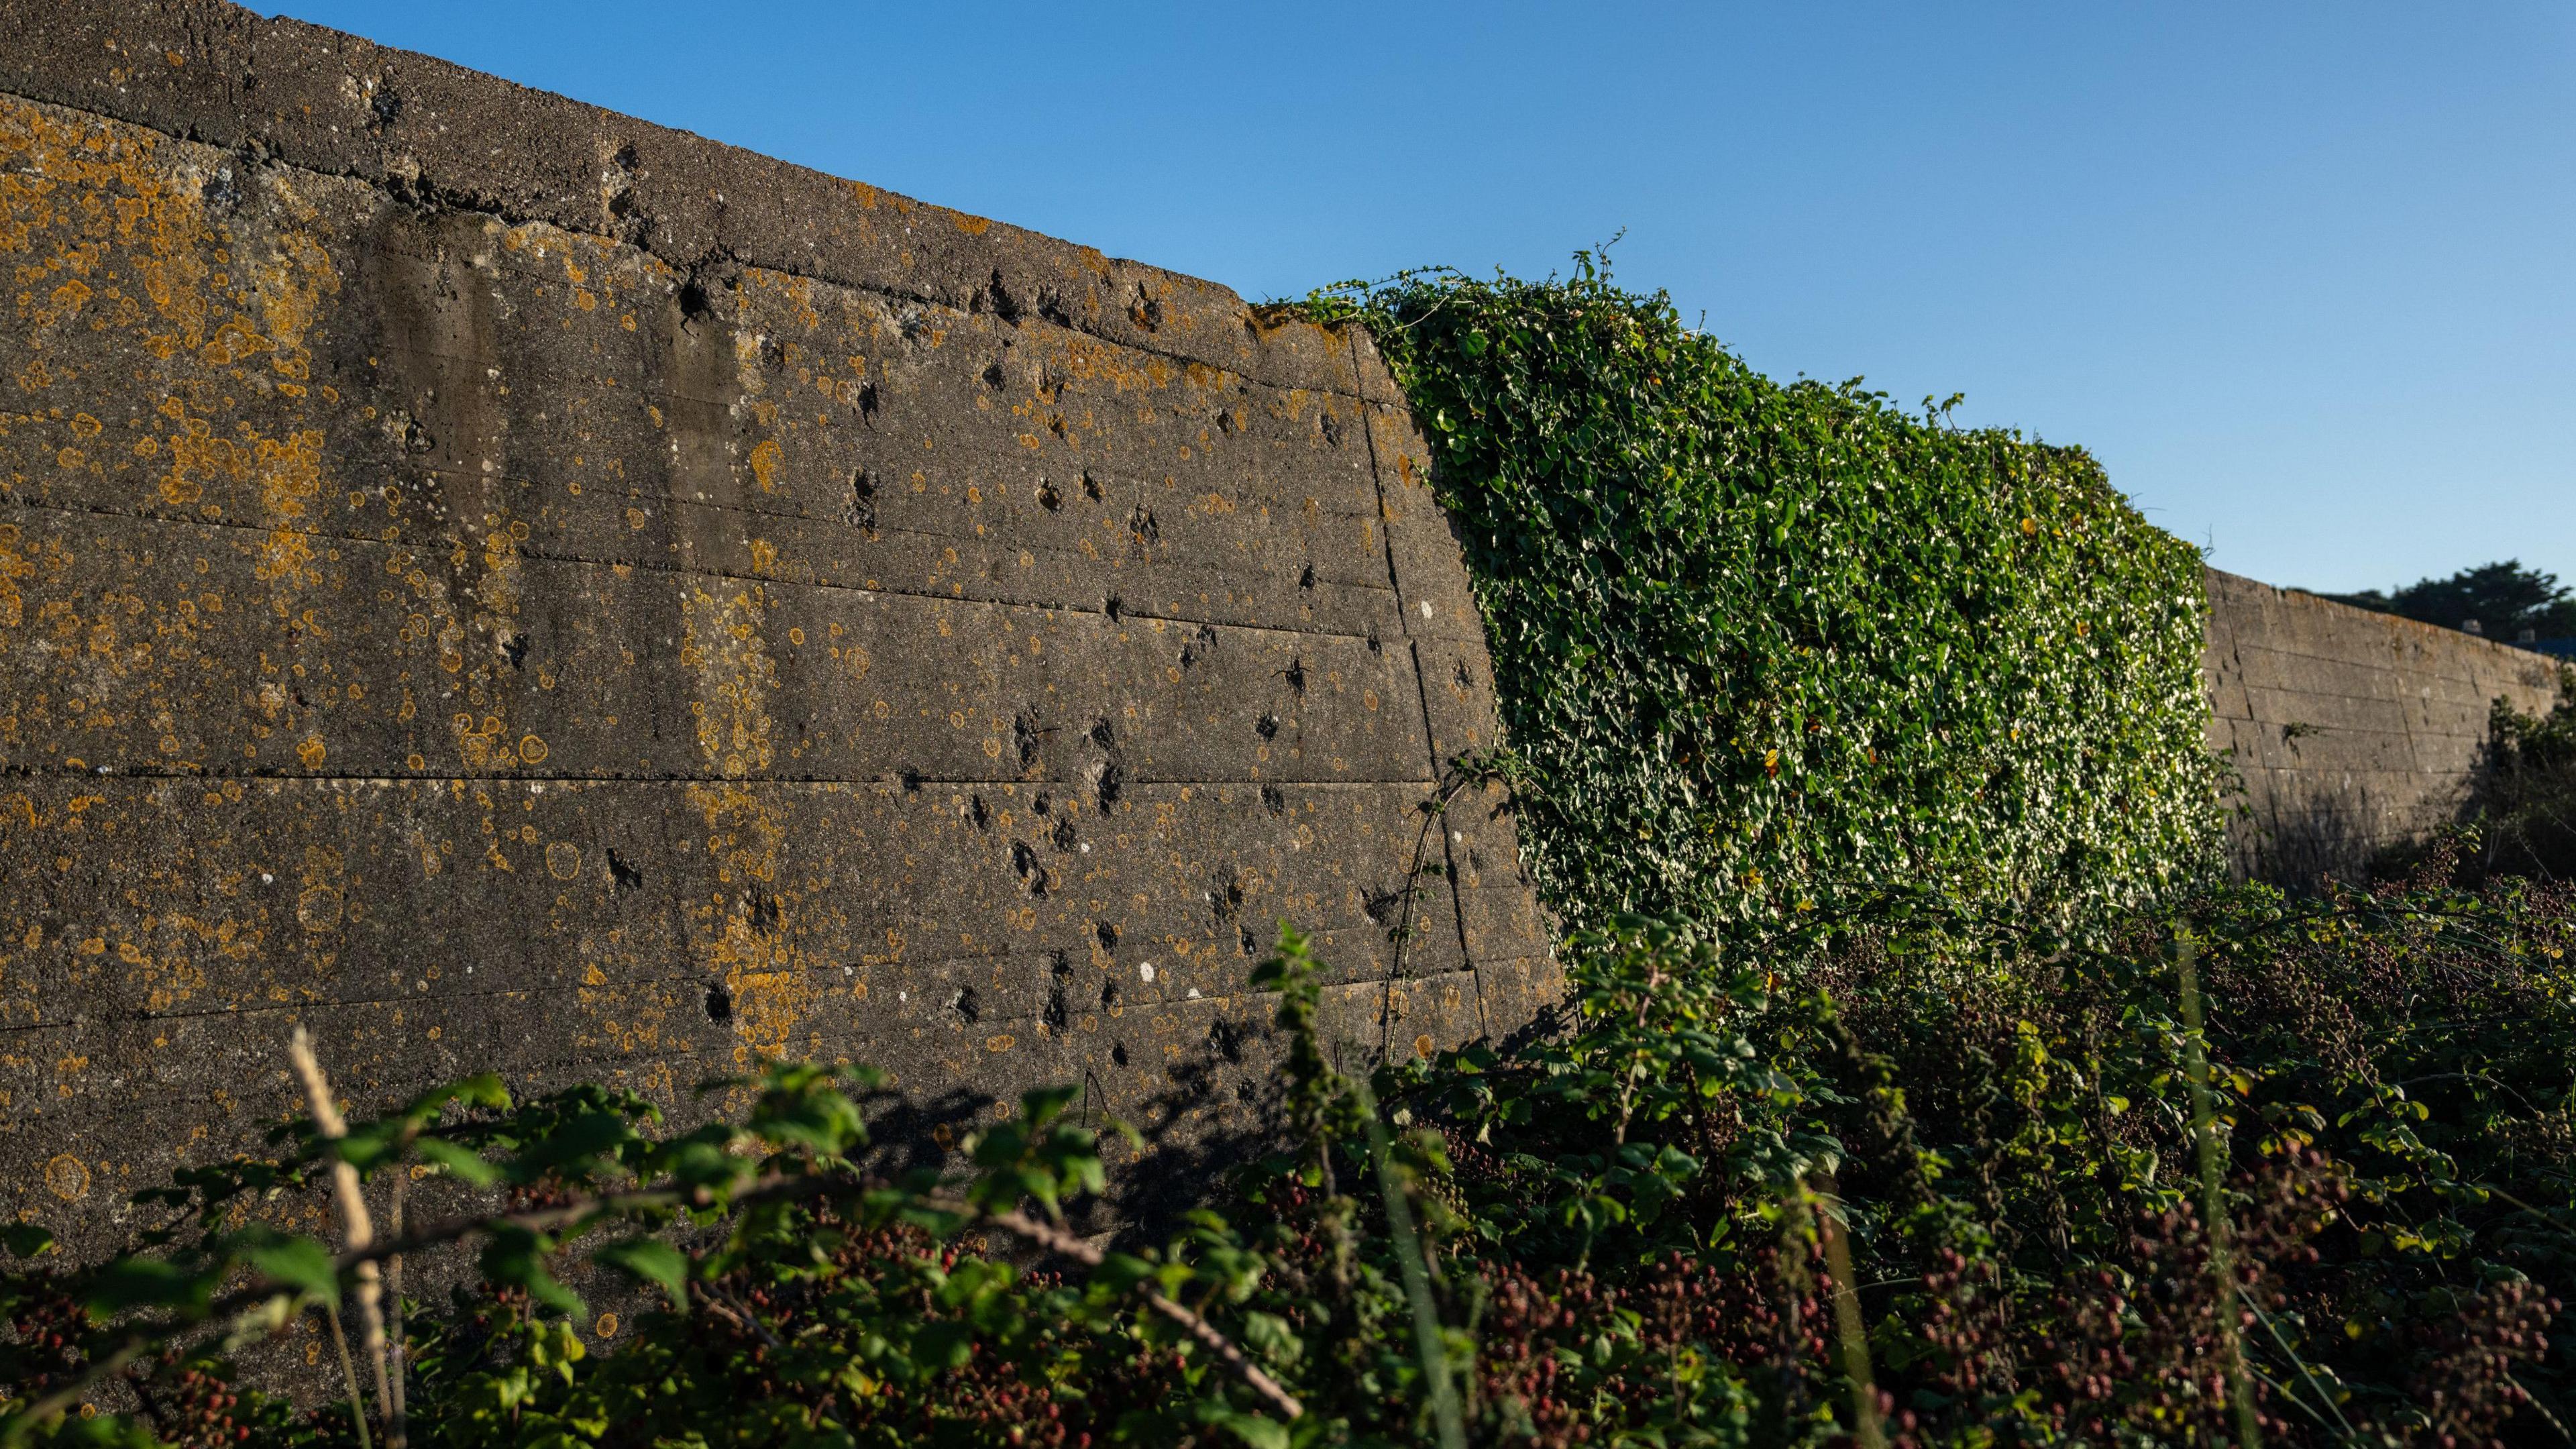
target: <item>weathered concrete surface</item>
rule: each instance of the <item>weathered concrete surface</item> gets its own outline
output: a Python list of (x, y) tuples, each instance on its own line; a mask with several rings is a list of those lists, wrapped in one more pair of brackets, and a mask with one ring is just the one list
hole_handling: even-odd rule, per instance
[[(1082, 1081), (1092, 1105), (1222, 1131), (1254, 1094), (1266, 1008), (1244, 985), (1282, 916), (1318, 934), (1344, 1035), (1409, 1051), (1510, 1031), (1557, 989), (1545, 933), (1499, 801), (1470, 797), (1423, 834), (1443, 762), (1495, 739), (1486, 651), (1456, 545), (1426, 486), (1425, 451), (1364, 337), (1261, 322), (1229, 291), (211, 0), (91, 8), (0, 0), (0, 250), (13, 279), (0, 371), (0, 1208), (97, 1226), (128, 1190), (249, 1142), (289, 1105), (279, 1045), (302, 1020), (363, 1104), (471, 1070), (628, 1084), (664, 1099), (772, 1053), (870, 1061), (921, 1093)], [(1416, 935), (1392, 942), (1414, 878)]]
[(2246, 784), (2245, 814), (2231, 825), (2231, 850), (2238, 873), (2304, 887), (2330, 871), (2351, 878), (2380, 849), (2406, 842), (2458, 817), (2486, 753), (2492, 702), (2501, 698), (2524, 712), (2546, 711), (2557, 699), (2557, 662), (2458, 632), (2374, 613), (2211, 569), (2207, 576), (2211, 610), (2205, 663), (2212, 704), (2211, 747), (2230, 752)]

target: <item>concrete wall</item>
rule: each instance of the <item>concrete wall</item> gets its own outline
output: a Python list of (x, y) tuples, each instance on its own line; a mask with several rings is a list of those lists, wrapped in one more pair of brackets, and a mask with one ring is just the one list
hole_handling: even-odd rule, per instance
[(1082, 1081), (1088, 1106), (1217, 1133), (1257, 1096), (1268, 1006), (1244, 988), (1282, 916), (1318, 934), (1339, 1034), (1406, 1052), (1512, 1030), (1556, 990), (1545, 933), (1498, 800), (1470, 797), (1427, 836), (1429, 876), (1401, 962), (1393, 938), (1441, 762), (1495, 738), (1486, 652), (1456, 545), (1426, 486), (1425, 449), (1364, 338), (1256, 318), (1231, 291), (210, 0), (79, 7), (0, 1), (0, 251), (13, 273), (0, 385), (0, 1209), (93, 1221), (176, 1163), (235, 1150), (289, 1106), (280, 1045), (301, 1020), (362, 1105), (478, 1069), (534, 1084), (601, 1079), (665, 1098), (771, 1053), (873, 1061), (924, 1094)]
[(2289, 885), (2312, 885), (2322, 873), (2356, 873), (2375, 852), (2457, 819), (2486, 750), (2491, 703), (2500, 697), (2525, 712), (2545, 712), (2557, 699), (2558, 661), (2453, 631), (2366, 611), (2211, 569), (2206, 671), (2212, 700), (2211, 748), (2231, 751), (2245, 782), (2247, 813), (2230, 830), (2236, 870)]

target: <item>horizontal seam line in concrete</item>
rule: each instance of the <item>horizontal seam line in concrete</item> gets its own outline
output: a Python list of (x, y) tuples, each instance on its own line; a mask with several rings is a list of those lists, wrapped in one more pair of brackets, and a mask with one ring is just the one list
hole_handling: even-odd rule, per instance
[[(230, 1016), (249, 1017), (304, 1011), (323, 1011), (523, 997), (557, 996), (598, 988), (572, 985), (459, 993), (449, 996), (414, 995), (284, 1003), (264, 1003), (201, 1013), (130, 1014), (106, 1023), (33, 1024), (0, 1027), (0, 1037), (77, 1030), (87, 1025), (138, 1025), (164, 1021), (191, 1021)], [(1320, 984), (1326, 989), (1379, 987), (1388, 984), (1430, 984), (1446, 978), (1477, 975), (1473, 965), (1399, 977), (1372, 977)], [(1132, 1004), (1128, 1009), (1143, 1007), (1218, 1006), (1275, 996), (1268, 992), (1236, 991), (1192, 997), (1158, 997)], [(1044, 1008), (1035, 1013), (994, 1017), (995, 1025), (1041, 1020)], [(708, 979), (702, 975), (670, 979), (698, 983)]]
[[(629, 240), (553, 218), (520, 213), (486, 196), (483, 205), (442, 206), (437, 209), (451, 215), (484, 215), (510, 225), (542, 225), (570, 235), (591, 238), (640, 251), (682, 271), (693, 271), (715, 256), (742, 266), (937, 309), (959, 316), (974, 315), (926, 293), (908, 291), (888, 284), (835, 276), (807, 267), (748, 259), (721, 245), (702, 256), (683, 260), (662, 254), (648, 243)], [(1230, 377), (1274, 387), (1281, 386), (1237, 371), (1224, 363), (1167, 348), (1147, 346), (1113, 333), (1037, 316), (1037, 324), (1145, 355), (1206, 368)], [(221, 150), (238, 149), (184, 136), (155, 124), (83, 106), (5, 92), (0, 93), (25, 102), (88, 115), (159, 135), (174, 143)], [(317, 177), (349, 180), (370, 189), (395, 209), (406, 209), (383, 182), (353, 169), (331, 169), (274, 155), (268, 163)], [(1388, 407), (1365, 393), (1324, 386), (1301, 390), (1339, 397), (1367, 406)], [(775, 165), (792, 165), (756, 152), (744, 152)], [(812, 173), (847, 184), (846, 178), (828, 178), (828, 173)], [(1027, 323), (1008, 321), (1014, 331)], [(1253, 321), (1247, 305), (1244, 321)]]
[[(286, 770), (196, 771), (167, 766), (118, 766), (77, 769), (21, 764), (0, 764), (0, 778), (100, 779), (263, 780), (306, 783), (421, 784), (615, 784), (660, 785), (725, 784), (748, 787), (881, 786), (902, 794), (909, 788), (901, 774), (858, 777), (772, 775), (563, 774), (465, 775), (428, 773), (397, 775)], [(1274, 786), (1280, 789), (1434, 787), (1440, 782), (1427, 777), (1336, 779), (1168, 777), (1122, 777), (1122, 787)], [(1093, 782), (1078, 778), (964, 777), (917, 775), (910, 778), (918, 785), (989, 787), (1011, 785), (1058, 788), (1087, 786)]]
[[(706, 569), (691, 569), (655, 562), (595, 558), (577, 554), (539, 552), (514, 541), (512, 553), (532, 560), (642, 569), (684, 577), (703, 577), (999, 608), (1021, 608), (1086, 615), (1106, 615), (1106, 609), (1072, 604), (1039, 604), (887, 587), (869, 588), (860, 585)], [(104, 517), (154, 525), (222, 529), (265, 535), (281, 530), (232, 520), (209, 520), (116, 509), (94, 504), (72, 505), (0, 494), (0, 500), (16, 507), (71, 516)], [(1309, 630), (1122, 609), (1120, 617), (1287, 634), (1291, 636), (1369, 641), (1373, 635), (1327, 630)], [(364, 535), (286, 528), (301, 537), (390, 548), (428, 549), (434, 546), (426, 540), (385, 540)], [(1348, 584), (1335, 587), (1374, 593), (1393, 593), (1368, 584)], [(950, 539), (951, 535), (915, 534), (923, 538)]]
[[(710, 568), (686, 568), (650, 561), (624, 561), (594, 558), (577, 554), (533, 551), (522, 546), (515, 550), (523, 557), (546, 562), (580, 563), (597, 567), (625, 567), (691, 577), (717, 578), (733, 581), (910, 598), (998, 609), (1025, 609), (1110, 618), (1108, 609), (1068, 603), (1041, 604), (899, 589), (876, 588), (819, 580), (799, 580)], [(1377, 636), (1338, 631), (1298, 629), (1277, 625), (1243, 623), (1127, 609), (1122, 602), (1116, 617), (1179, 624), (1200, 624), (1212, 627), (1280, 634), (1298, 638), (1337, 639), (1366, 643)]]

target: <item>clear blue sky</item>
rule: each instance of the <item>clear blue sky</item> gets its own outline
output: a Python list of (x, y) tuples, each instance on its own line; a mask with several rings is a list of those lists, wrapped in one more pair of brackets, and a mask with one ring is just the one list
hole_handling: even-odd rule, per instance
[(1541, 275), (1624, 227), (1613, 261), (1624, 283), (1661, 289), (1766, 372), (1866, 378), (1903, 400), (1964, 391), (1963, 418), (2090, 446), (2149, 515), (2239, 573), (2333, 590), (2387, 585), (2507, 556), (2576, 577), (2576, 7), (2560, 3), (2155, 3), (1345, 4), (666, 3), (662, 0), (292, 0), (288, 13), (822, 169), (1225, 282), (1256, 299), (1429, 262)]

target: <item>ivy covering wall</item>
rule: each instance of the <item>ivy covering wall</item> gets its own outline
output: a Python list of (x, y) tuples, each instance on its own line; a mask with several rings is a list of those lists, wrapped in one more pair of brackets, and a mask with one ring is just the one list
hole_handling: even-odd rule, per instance
[(2206, 600), (2198, 552), (2143, 520), (2085, 451), (1911, 414), (1858, 384), (1775, 383), (1681, 320), (1666, 296), (1624, 292), (1584, 254), (1570, 279), (1535, 282), (1431, 272), (1325, 290), (1301, 304), (1309, 316), (1365, 324), (1388, 356), (1433, 447), (1435, 480), (1463, 535), (1492, 644), (1509, 745), (1524, 767), (1521, 840), (1544, 893), (1573, 927), (1628, 910), (1741, 929), (1893, 886), (1933, 890), (1961, 908), (2078, 920), (2153, 897), (2214, 867), (2220, 824), (2200, 670)]

